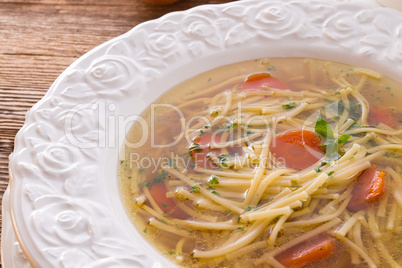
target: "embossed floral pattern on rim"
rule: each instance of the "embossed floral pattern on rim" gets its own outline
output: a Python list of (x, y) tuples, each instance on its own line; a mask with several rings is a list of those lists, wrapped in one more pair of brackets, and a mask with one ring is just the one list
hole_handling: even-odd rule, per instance
[[(105, 267), (116, 264), (136, 267), (173, 266), (169, 261), (159, 254), (142, 238), (124, 215), (122, 207), (113, 195), (117, 195), (116, 176), (106, 176), (117, 172), (118, 144), (111, 148), (102, 143), (101, 138), (109, 138), (106, 124), (99, 116), (99, 110), (103, 109), (105, 116), (126, 116), (140, 113), (146, 106), (172, 86), (199, 73), (220, 66), (240, 61), (263, 57), (281, 57), (292, 56), (321, 58), (340, 61), (375, 69), (396, 80), (401, 80), (398, 74), (402, 72), (402, 14), (392, 10), (375, 8), (359, 4), (295, 0), (277, 1), (246, 0), (227, 4), (202, 6), (183, 12), (171, 13), (157, 20), (141, 24), (129, 32), (96, 48), (75, 62), (56, 80), (46, 95), (27, 115), (25, 125), (17, 135), (15, 150), (10, 159), (11, 183), (11, 206), (14, 229), (25, 253), (33, 266), (72, 267), (79, 265), (87, 267)], [(105, 169), (104, 164), (114, 158), (109, 168)], [(65, 132), (68, 126), (71, 132)]]

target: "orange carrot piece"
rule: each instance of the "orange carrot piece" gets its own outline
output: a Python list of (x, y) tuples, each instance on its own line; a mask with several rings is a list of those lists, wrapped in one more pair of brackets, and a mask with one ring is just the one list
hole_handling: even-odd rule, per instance
[(323, 149), (321, 145), (321, 140), (318, 135), (311, 131), (307, 130), (299, 130), (295, 131), (289, 131), (279, 135), (272, 141), (270, 150), (278, 161), (284, 162), (286, 167), (300, 170), (308, 167), (317, 162), (324, 154)]
[(387, 125), (393, 128), (398, 128), (399, 124), (398, 118), (394, 110), (390, 108), (377, 108), (371, 107), (369, 113), (368, 122), (369, 120), (369, 125), (376, 126), (380, 123), (386, 124)]
[(177, 204), (174, 199), (166, 197), (167, 189), (165, 183), (161, 182), (155, 184), (151, 186), (150, 192), (152, 196), (157, 204), (162, 210), (164, 212), (168, 214), (174, 218), (183, 219), (187, 219), (188, 215), (178, 207), (177, 208)]
[(196, 137), (193, 141), (194, 142), (190, 147), (190, 154), (194, 161), (197, 165), (203, 168), (215, 168), (215, 163), (211, 162), (208, 156), (209, 152), (213, 152), (219, 155), (220, 151), (219, 149), (210, 149), (210, 144), (213, 142), (218, 143), (220, 140), (220, 136), (215, 135), (212, 132), (202, 133), (201, 135)]
[(275, 256), (275, 259), (283, 265), (288, 268), (302, 267), (312, 262), (324, 259), (335, 253), (336, 249), (336, 245), (335, 238), (328, 235), (318, 235), (310, 239), (305, 242), (300, 243), (282, 252)]
[(362, 173), (358, 178), (354, 187), (352, 191), (352, 198), (349, 203), (347, 207), (348, 210), (354, 212), (367, 208), (371, 204), (376, 202), (380, 200), (385, 193), (386, 189), (385, 185), (385, 181), (386, 173), (374, 167), (370, 167), (362, 172)]
[(288, 84), (274, 77), (267, 73), (257, 73), (249, 76), (248, 76), (243, 85), (242, 88), (243, 91), (260, 91), (265, 90), (264, 87), (269, 87), (277, 89), (289, 89), (289, 88)]

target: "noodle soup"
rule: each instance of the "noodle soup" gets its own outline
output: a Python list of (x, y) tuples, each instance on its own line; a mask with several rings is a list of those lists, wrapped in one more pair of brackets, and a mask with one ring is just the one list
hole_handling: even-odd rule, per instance
[(125, 149), (125, 159), (121, 165), (120, 185), (124, 204), (137, 229), (162, 253), (180, 266), (195, 267), (400, 267), (402, 263), (402, 171), (401, 166), (402, 132), (399, 119), (402, 111), (398, 103), (402, 98), (402, 86), (373, 71), (334, 62), (296, 58), (255, 60), (218, 68), (187, 81), (165, 94), (142, 115), (143, 119), (135, 124), (129, 134), (129, 145)]

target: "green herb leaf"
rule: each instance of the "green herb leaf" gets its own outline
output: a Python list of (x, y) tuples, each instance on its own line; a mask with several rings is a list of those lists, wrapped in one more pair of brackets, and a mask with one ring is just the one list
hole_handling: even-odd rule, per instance
[(243, 226), (239, 227), (238, 226), (237, 231), (244, 231), (245, 229), (245, 227)]
[(211, 180), (208, 182), (211, 184), (219, 184), (219, 182), (217, 178), (218, 177), (213, 176)]
[(296, 107), (296, 103), (294, 102), (290, 102), (290, 103), (282, 105), (282, 109), (283, 108), (287, 110), (292, 109)]
[(220, 194), (218, 192), (214, 191), (212, 191), (212, 193), (218, 196), (220, 196)]
[(170, 175), (165, 171), (163, 170), (162, 172), (158, 174), (154, 179), (153, 177), (153, 182), (151, 183), (155, 184), (161, 182), (162, 182)]
[(197, 143), (193, 143), (190, 147), (190, 149), (189, 147), (190, 152), (197, 151), (201, 151), (203, 150), (199, 144)]
[(338, 144), (343, 144), (352, 136), (350, 135), (344, 134), (340, 136), (339, 137), (337, 141)]
[(192, 185), (191, 190), (192, 192), (196, 192), (200, 190), (200, 188), (198, 184), (197, 184), (193, 186)]
[(334, 139), (334, 134), (332, 128), (328, 122), (323, 119), (319, 117), (318, 116), (315, 126), (315, 132), (320, 136), (322, 140), (329, 140)]

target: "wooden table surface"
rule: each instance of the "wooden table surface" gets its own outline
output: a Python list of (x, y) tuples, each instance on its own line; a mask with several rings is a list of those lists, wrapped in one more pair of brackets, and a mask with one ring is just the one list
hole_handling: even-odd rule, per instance
[[(83, 54), (106, 41), (125, 33), (138, 24), (145, 21), (157, 18), (169, 12), (188, 9), (192, 7), (204, 4), (214, 4), (232, 2), (228, 0), (181, 0), (175, 4), (163, 6), (156, 6), (145, 3), (139, 0), (0, 0), (0, 203), (9, 181), (8, 156), (13, 151), (14, 143), (14, 138), (17, 132), (23, 126), (25, 113), (37, 102), (41, 99), (54, 81), (66, 68)], [(0, 208), (0, 232), (1, 230), (1, 206)]]

